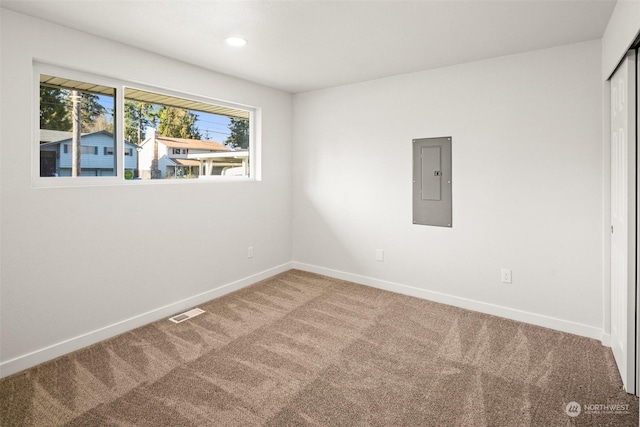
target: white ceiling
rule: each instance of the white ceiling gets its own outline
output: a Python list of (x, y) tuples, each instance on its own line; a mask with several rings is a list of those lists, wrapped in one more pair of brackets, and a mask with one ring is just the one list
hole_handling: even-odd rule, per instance
[[(544, 1), (540, 0), (466, 1), (209, 1), (178, 0), (168, 1), (123, 1), (87, 0), (63, 1), (1, 0), (2, 7), (43, 19), (217, 71), (294, 93), (446, 66), (511, 54), (601, 38), (616, 1)], [(233, 48), (223, 42), (230, 34), (247, 38), (248, 44), (242, 48)]]

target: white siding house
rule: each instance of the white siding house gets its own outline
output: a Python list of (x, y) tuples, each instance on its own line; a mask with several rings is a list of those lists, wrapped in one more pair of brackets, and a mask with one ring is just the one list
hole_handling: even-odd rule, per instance
[(145, 179), (182, 178), (195, 178), (205, 176), (231, 174), (226, 171), (242, 169), (241, 175), (248, 175), (248, 151), (234, 151), (218, 142), (158, 136), (155, 129), (149, 128), (147, 132), (147, 138), (141, 143), (140, 160), (140, 178)]
[[(113, 135), (105, 130), (81, 135), (81, 176), (115, 176), (115, 144)], [(56, 141), (41, 143), (40, 148), (40, 154), (41, 176), (71, 176), (72, 160), (72, 137)], [(125, 171), (131, 171), (131, 177), (137, 166), (137, 152), (135, 144), (125, 141)]]

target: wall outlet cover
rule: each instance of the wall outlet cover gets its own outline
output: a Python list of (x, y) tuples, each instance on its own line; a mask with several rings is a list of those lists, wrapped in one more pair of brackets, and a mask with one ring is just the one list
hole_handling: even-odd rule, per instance
[(501, 279), (502, 283), (512, 284), (512, 271), (508, 269), (502, 269), (501, 272)]

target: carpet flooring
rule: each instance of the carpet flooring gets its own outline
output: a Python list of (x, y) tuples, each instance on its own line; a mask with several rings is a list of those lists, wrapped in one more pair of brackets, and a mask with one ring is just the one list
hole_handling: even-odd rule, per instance
[(477, 426), (636, 426), (638, 422), (638, 399), (624, 392), (610, 350), (594, 340), (299, 271), (292, 270), (199, 306), (207, 312), (177, 325), (165, 319), (0, 380), (0, 418), (2, 426)]

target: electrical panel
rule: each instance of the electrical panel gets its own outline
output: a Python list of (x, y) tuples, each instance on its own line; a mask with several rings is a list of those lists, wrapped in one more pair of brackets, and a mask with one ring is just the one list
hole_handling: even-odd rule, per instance
[(437, 138), (422, 138), (413, 140), (413, 223), (417, 224), (447, 227), (452, 227), (452, 137), (439, 137)]

